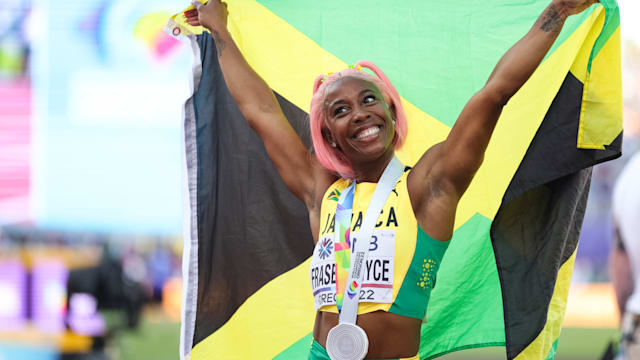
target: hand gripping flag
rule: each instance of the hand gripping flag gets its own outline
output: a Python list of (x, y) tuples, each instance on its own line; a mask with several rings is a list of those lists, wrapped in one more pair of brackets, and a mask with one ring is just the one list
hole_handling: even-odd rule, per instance
[[(422, 329), (421, 360), (457, 350), (485, 346), (506, 346), (507, 359), (553, 359), (556, 350), (590, 182), (591, 166), (620, 156), (622, 111), (619, 18), (615, 0), (603, 0), (580, 15), (570, 17), (558, 39), (536, 72), (505, 108), (478, 173), (459, 205), (453, 239), (442, 263)], [(168, 23), (168, 32), (191, 40), (194, 56), (193, 93), (184, 106), (185, 171), (185, 229), (183, 317), (181, 355), (193, 359), (306, 359), (314, 321), (313, 302), (308, 279), (309, 258), (313, 248), (305, 207), (287, 191), (268, 158), (261, 140), (248, 126), (229, 95), (218, 64), (214, 42), (208, 32), (183, 24), (179, 14)], [(444, 139), (467, 100), (481, 88), (501, 55), (526, 33), (549, 1), (463, 0), (434, 1), (410, 0), (400, 2), (335, 0), (229, 0), (229, 28), (247, 60), (273, 90), (291, 124), (310, 147), (307, 115), (313, 80), (318, 74), (341, 70), (361, 59), (370, 59), (385, 71), (402, 95), (409, 120), (409, 137), (398, 158), (411, 165), (432, 145)]]

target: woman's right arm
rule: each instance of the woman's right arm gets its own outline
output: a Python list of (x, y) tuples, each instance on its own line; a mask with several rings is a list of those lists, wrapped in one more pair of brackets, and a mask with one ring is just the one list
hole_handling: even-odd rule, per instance
[(216, 0), (210, 0), (207, 4), (186, 13), (187, 21), (192, 25), (201, 25), (210, 30), (215, 42), (220, 66), (227, 86), (234, 100), (251, 127), (263, 140), (268, 154), (289, 190), (309, 207), (313, 207), (315, 190), (318, 180), (331, 178), (329, 172), (322, 167), (306, 148), (285, 117), (271, 89), (259, 75), (249, 66), (227, 30), (227, 13), (226, 4)]

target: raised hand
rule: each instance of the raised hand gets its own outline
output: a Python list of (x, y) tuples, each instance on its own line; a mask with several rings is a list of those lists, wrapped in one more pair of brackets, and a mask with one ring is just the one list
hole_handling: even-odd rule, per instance
[(199, 8), (186, 11), (184, 14), (188, 23), (193, 26), (199, 26), (201, 25), (212, 31), (218, 31), (226, 29), (227, 23), (228, 12), (226, 3), (219, 0), (210, 0), (205, 4), (198, 7)]
[(561, 10), (565, 12), (567, 16), (577, 14), (582, 12), (591, 6), (592, 4), (601, 2), (598, 0), (555, 0), (554, 2)]
[(590, 7), (592, 4), (601, 2), (598, 0), (553, 0), (537, 21), (540, 30), (549, 33), (559, 33), (561, 30), (567, 17), (580, 13)]

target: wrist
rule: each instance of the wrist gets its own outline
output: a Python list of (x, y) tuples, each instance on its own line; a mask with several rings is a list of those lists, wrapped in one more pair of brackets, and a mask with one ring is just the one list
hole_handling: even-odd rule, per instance
[(539, 27), (539, 29), (547, 33), (557, 34), (561, 31), (567, 16), (566, 6), (562, 4), (562, 0), (553, 0), (549, 6), (547, 7), (539, 18), (537, 24)]
[(223, 32), (223, 29), (226, 30), (226, 27), (220, 25), (215, 22), (203, 22), (201, 19), (201, 22), (202, 26), (203, 26), (211, 32), (215, 32), (214, 31), (219, 33)]
[(203, 26), (211, 32), (224, 33), (227, 29), (227, 23), (225, 18), (220, 17), (215, 14), (211, 14), (202, 12), (199, 15), (199, 20), (202, 26)]
[(568, 5), (567, 5), (565, 0), (552, 0), (550, 7), (553, 6), (554, 8), (561, 20), (566, 20), (571, 14), (571, 10)]
[(211, 28), (206, 27), (210, 30), (211, 37), (214, 39), (217, 55), (219, 59), (222, 56), (224, 51), (229, 43), (233, 43), (231, 36), (226, 27), (217, 27), (215, 26)]
[(213, 27), (208, 27), (208, 28), (213, 35), (215, 32), (215, 36), (221, 38), (225, 38), (230, 37), (230, 33), (228, 31), (226, 27), (218, 26), (211, 26)]

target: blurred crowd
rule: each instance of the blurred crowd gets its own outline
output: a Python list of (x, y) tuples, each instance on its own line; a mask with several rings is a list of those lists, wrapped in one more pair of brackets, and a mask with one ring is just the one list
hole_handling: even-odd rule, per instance
[[(56, 335), (64, 339), (68, 346), (56, 346), (63, 359), (98, 359), (105, 355), (105, 348), (117, 332), (124, 329), (134, 329), (139, 325), (144, 306), (155, 306), (169, 319), (177, 322), (179, 318), (181, 242), (178, 238), (142, 237), (38, 230), (30, 227), (5, 226), (0, 228), (0, 337), (11, 338), (7, 334), (26, 333), (31, 339), (27, 342), (34, 346), (46, 341), (41, 339)], [(109, 314), (120, 321), (109, 321), (104, 314)], [(92, 353), (94, 357), (85, 357)]]

